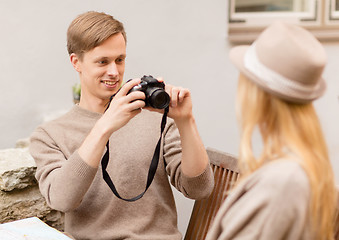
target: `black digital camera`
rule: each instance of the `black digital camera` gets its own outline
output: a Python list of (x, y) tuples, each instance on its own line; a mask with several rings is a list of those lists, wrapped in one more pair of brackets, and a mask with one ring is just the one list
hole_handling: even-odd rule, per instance
[(132, 88), (128, 93), (130, 93), (136, 91), (143, 91), (146, 97), (144, 101), (145, 101), (146, 106), (150, 106), (157, 109), (163, 109), (169, 106), (170, 101), (170, 97), (169, 96), (164, 89), (165, 89), (165, 84), (162, 82), (160, 82), (156, 79), (149, 75), (148, 76), (144, 75), (141, 79), (141, 82), (137, 85)]

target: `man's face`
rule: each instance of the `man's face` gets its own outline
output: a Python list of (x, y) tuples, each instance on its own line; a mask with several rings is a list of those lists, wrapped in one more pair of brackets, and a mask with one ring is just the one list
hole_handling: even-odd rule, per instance
[(76, 55), (70, 57), (75, 69), (79, 72), (81, 84), (81, 100), (88, 102), (96, 102), (100, 104), (106, 102), (110, 97), (112, 95), (117, 92), (121, 85), (122, 84), (125, 66), (126, 48), (125, 40), (122, 34), (118, 33), (109, 38), (100, 45), (85, 53), (82, 60), (78, 59)]

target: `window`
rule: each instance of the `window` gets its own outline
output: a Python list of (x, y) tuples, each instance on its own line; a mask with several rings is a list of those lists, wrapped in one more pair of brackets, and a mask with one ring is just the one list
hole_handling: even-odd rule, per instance
[(330, 11), (329, 12), (329, 20), (332, 21), (339, 21), (339, 0), (331, 0), (329, 1), (329, 5), (328, 7)]
[(229, 0), (229, 40), (232, 42), (248, 42), (254, 40), (261, 31), (272, 22), (276, 20), (281, 20), (298, 24), (309, 30), (320, 40), (328, 40), (339, 39), (339, 0)]

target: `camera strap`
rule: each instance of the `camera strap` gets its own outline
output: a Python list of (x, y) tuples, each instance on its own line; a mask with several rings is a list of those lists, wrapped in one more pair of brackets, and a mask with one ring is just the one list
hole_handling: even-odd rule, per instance
[(132, 198), (125, 198), (121, 197), (117, 191), (115, 186), (108, 173), (106, 170), (109, 160), (109, 142), (108, 140), (106, 146), (107, 150), (104, 155), (101, 162), (102, 167), (102, 171), (103, 177), (105, 181), (108, 185), (114, 194), (120, 199), (126, 201), (131, 202), (135, 201), (139, 199), (144, 195), (151, 184), (154, 178), (157, 168), (160, 156), (160, 151), (162, 135), (167, 121), (167, 116), (169, 109), (170, 108), (166, 107), (164, 112), (161, 123), (161, 128), (160, 137), (156, 146), (151, 163), (149, 168), (145, 190), (137, 196), (136, 196)]

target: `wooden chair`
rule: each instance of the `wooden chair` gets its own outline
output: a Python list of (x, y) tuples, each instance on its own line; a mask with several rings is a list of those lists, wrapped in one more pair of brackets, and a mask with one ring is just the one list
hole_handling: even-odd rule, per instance
[(192, 212), (188, 227), (185, 236), (184, 240), (204, 240), (206, 236), (208, 230), (218, 210), (223, 202), (227, 196), (230, 189), (237, 180), (239, 176), (239, 171), (237, 165), (237, 159), (233, 156), (227, 153), (211, 148), (207, 148), (207, 152), (209, 157), (214, 174), (215, 184), (214, 189), (212, 193), (208, 199), (200, 200), (195, 201)]

